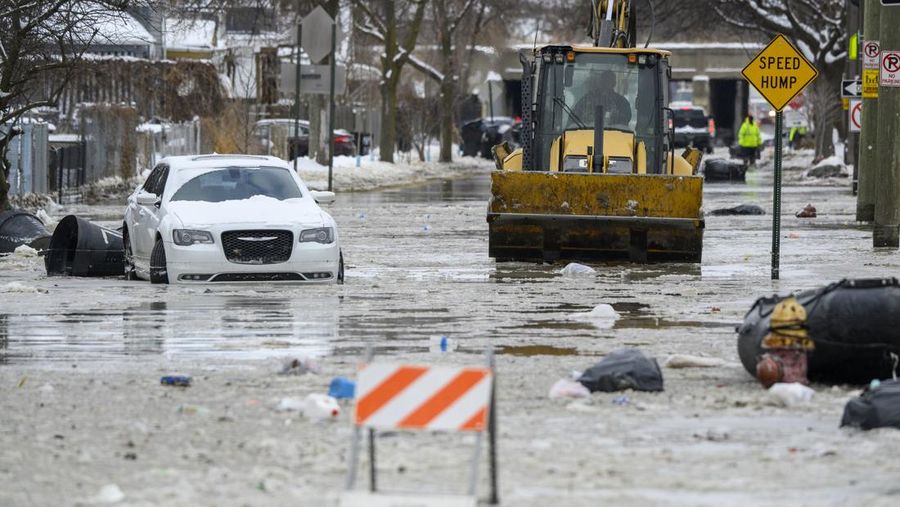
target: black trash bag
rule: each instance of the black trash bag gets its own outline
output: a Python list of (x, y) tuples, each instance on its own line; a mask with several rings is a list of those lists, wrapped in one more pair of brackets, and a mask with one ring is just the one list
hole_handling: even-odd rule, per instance
[(10, 253), (20, 246), (27, 245), (38, 250), (45, 250), (49, 243), (51, 235), (41, 220), (30, 213), (20, 210), (11, 210), (0, 213), (0, 253)]
[(723, 159), (708, 159), (704, 167), (704, 180), (710, 182), (745, 182), (747, 169), (742, 162)]
[(751, 204), (743, 204), (730, 208), (724, 208), (712, 210), (709, 215), (718, 216), (745, 215), (765, 215), (765, 211), (759, 206)]
[(592, 392), (600, 391), (611, 392), (632, 389), (640, 391), (663, 391), (663, 377), (659, 366), (655, 358), (648, 358), (638, 349), (629, 348), (614, 351), (592, 367), (586, 370), (577, 380)]
[(868, 386), (859, 397), (852, 399), (846, 404), (840, 426), (848, 426), (868, 430), (881, 427), (893, 427), (900, 428), (900, 381), (894, 380), (887, 380), (872, 388)]
[(124, 241), (121, 233), (98, 225), (74, 215), (68, 215), (61, 220), (54, 231), (45, 260), (45, 265), (48, 276), (80, 276), (91, 277), (120, 276), (124, 275)]

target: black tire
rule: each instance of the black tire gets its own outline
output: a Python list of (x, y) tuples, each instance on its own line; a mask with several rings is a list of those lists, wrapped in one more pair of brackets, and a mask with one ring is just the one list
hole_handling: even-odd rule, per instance
[(345, 277), (344, 270), (344, 262), (342, 253), (341, 251), (339, 259), (339, 266), (337, 276), (337, 284), (342, 285), (344, 284)]
[(164, 246), (162, 240), (158, 239), (155, 244), (151, 254), (149, 272), (150, 278), (150, 282), (154, 284), (168, 284), (169, 282), (167, 271), (167, 264)]
[(134, 264), (132, 247), (130, 241), (130, 237), (127, 226), (123, 226), (123, 233), (124, 255), (124, 275), (126, 280), (130, 281), (137, 280), (136, 270)]

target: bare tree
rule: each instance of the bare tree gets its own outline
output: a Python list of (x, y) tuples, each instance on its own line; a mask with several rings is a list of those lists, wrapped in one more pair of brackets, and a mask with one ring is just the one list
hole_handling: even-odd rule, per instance
[(426, 0), (385, 0), (371, 4), (362, 0), (352, 0), (352, 4), (357, 10), (355, 29), (381, 43), (383, 50), (380, 56), (381, 64), (381, 81), (380, 85), (382, 98), (381, 123), (380, 160), (386, 162), (392, 162), (396, 141), (397, 115), (397, 92), (404, 66), (409, 62), (417, 41), (425, 12)]
[[(839, 101), (839, 91), (847, 53), (846, 13), (844, 0), (710, 0), (702, 2), (685, 2), (707, 12), (711, 11), (725, 23), (741, 31), (754, 33), (763, 39), (772, 37), (780, 33), (789, 37), (820, 72), (820, 76), (811, 86), (809, 94), (813, 108), (813, 121), (816, 131), (816, 157), (827, 157), (834, 153), (831, 132), (840, 116)], [(699, 11), (693, 10), (693, 16), (697, 15)]]
[[(0, 210), (9, 208), (8, 195), (9, 164), (6, 158), (11, 142), (20, 133), (15, 125), (23, 115), (40, 108), (55, 106), (69, 78), (79, 63), (84, 52), (95, 41), (101, 24), (113, 22), (127, 6), (127, 0), (80, 1), (76, 0), (3, 0), (0, 4)], [(48, 79), (51, 74), (58, 77)]]

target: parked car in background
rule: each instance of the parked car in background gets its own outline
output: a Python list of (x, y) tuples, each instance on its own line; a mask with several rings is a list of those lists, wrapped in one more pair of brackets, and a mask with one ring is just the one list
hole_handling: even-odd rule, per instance
[(492, 148), (505, 141), (509, 143), (513, 150), (521, 144), (521, 119), (502, 116), (495, 116), (491, 118), (478, 118), (464, 123), (461, 130), (461, 136), (463, 140), (462, 150), (464, 156), (480, 156), (487, 159), (493, 158)]
[(126, 277), (148, 279), (153, 283), (280, 282), (342, 283), (344, 270), (338, 231), (334, 219), (317, 204), (334, 202), (334, 194), (330, 192), (312, 192), (284, 160), (275, 157), (244, 155), (202, 155), (163, 158), (144, 182), (128, 197), (123, 226)]
[(674, 114), (674, 147), (679, 148), (691, 146), (709, 153), (713, 152), (715, 133), (715, 125), (713, 120), (708, 116), (703, 108), (687, 103), (672, 103), (671, 107)]
[[(283, 155), (283, 158), (290, 160), (299, 156), (307, 156), (309, 152), (309, 146), (310, 126), (307, 120), (299, 120), (299, 135), (295, 135), (295, 119), (280, 118), (278, 119), (267, 119), (257, 121), (254, 127), (254, 135), (268, 155)], [(356, 155), (357, 148), (354, 136), (346, 130), (338, 129), (333, 132), (334, 138), (335, 155), (344, 155), (349, 156)]]

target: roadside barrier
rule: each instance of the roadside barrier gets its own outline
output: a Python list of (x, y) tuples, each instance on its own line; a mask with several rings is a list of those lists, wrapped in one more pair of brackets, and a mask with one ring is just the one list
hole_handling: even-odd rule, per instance
[[(488, 434), (491, 504), (499, 503), (497, 490), (496, 441), (496, 420), (494, 399), (495, 379), (493, 364), (493, 353), (488, 352), (486, 367), (467, 367), (404, 365), (384, 363), (371, 363), (371, 356), (360, 369), (356, 385), (356, 402), (353, 418), (354, 430), (345, 492), (340, 499), (343, 507), (411, 505), (434, 506), (475, 506), (477, 502), (478, 465), (482, 452), (484, 434)], [(423, 495), (419, 493), (382, 493), (377, 490), (377, 479), (375, 443), (377, 430), (395, 431), (400, 430), (465, 433), (476, 433), (476, 441), (471, 463), (467, 495)], [(354, 491), (360, 451), (360, 436), (363, 429), (368, 429), (369, 473), (369, 492)]]

